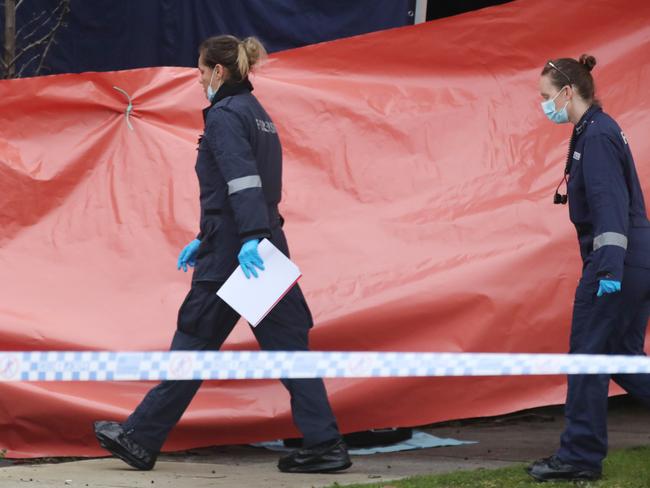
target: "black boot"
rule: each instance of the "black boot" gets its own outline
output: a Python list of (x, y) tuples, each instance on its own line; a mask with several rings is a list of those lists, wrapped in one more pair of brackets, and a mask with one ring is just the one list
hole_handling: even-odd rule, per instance
[(542, 459), (536, 461), (526, 468), (527, 473), (537, 481), (565, 480), (569, 481), (588, 480), (597, 480), (602, 476), (600, 471), (584, 469), (564, 462), (555, 455), (550, 457)]
[(283, 472), (292, 473), (325, 473), (348, 469), (352, 464), (345, 444), (341, 438), (336, 440), (327, 442), (308, 448), (303, 448), (295, 451), (281, 458), (278, 463), (278, 469)]
[(96, 437), (102, 447), (131, 466), (139, 470), (150, 470), (154, 467), (158, 453), (148, 450), (128, 437), (122, 426), (118, 422), (106, 421), (97, 421), (93, 424)]

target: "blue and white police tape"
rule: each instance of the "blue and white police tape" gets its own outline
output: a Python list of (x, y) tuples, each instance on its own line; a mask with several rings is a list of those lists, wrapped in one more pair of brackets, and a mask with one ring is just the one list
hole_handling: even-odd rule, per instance
[(298, 378), (419, 377), (464, 376), (551, 375), (562, 374), (629, 374), (650, 373), (650, 358), (643, 356), (497, 353), (375, 352), (337, 352), (179, 351), (165, 352), (36, 351), (32, 352), (0, 352), (0, 381), (122, 381), (145, 380), (220, 380)]

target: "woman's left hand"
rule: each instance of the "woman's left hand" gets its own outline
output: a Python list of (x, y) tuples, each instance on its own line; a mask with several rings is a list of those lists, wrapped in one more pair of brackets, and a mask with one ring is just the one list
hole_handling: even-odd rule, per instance
[(256, 269), (264, 270), (263, 261), (258, 252), (259, 239), (251, 239), (243, 244), (238, 256), (238, 259), (246, 278), (250, 278), (251, 273), (256, 279), (258, 276)]
[(600, 280), (597, 295), (599, 298), (605, 294), (610, 294), (620, 292), (621, 288), (621, 282), (614, 280)]

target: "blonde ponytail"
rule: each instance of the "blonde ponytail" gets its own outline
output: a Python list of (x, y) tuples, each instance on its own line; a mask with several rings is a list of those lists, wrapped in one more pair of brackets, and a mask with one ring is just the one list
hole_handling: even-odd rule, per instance
[(238, 66), (242, 79), (248, 76), (253, 67), (259, 63), (263, 59), (267, 56), (266, 50), (258, 39), (253, 37), (248, 37), (239, 43), (238, 48), (238, 58), (237, 60)]

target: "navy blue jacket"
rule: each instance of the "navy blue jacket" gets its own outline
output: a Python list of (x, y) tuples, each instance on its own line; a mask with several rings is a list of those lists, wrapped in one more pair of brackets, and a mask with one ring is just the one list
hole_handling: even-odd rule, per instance
[(568, 193), (570, 218), (576, 229), (585, 270), (590, 263), (595, 277), (622, 281), (624, 264), (650, 268), (650, 224), (647, 218), (643, 195), (628, 142), (618, 124), (598, 106), (591, 106), (574, 128), (569, 151), (569, 170)]
[(201, 214), (199, 238), (201, 242), (193, 277), (193, 281), (224, 281), (237, 266), (237, 254), (243, 242), (253, 238), (270, 238), (281, 220), (277, 207), (281, 199), (282, 163), (282, 150), (276, 128), (269, 116), (251, 92), (253, 88), (247, 79), (237, 84), (226, 83), (219, 89), (210, 106), (204, 110), (205, 131), (199, 142), (197, 162), (195, 167), (199, 182)]

